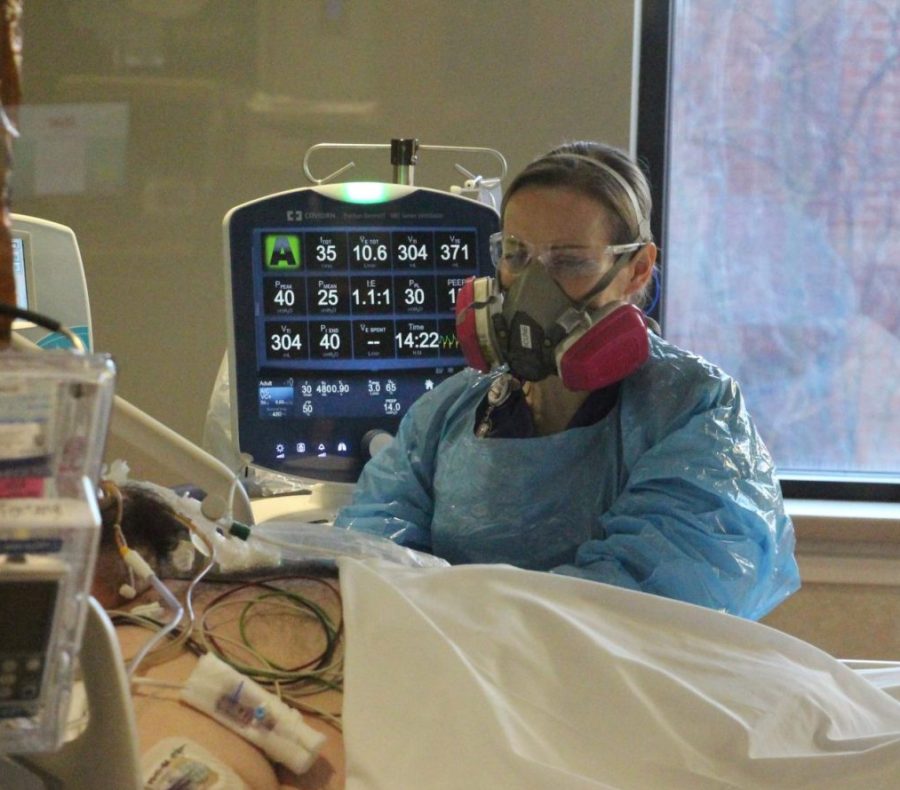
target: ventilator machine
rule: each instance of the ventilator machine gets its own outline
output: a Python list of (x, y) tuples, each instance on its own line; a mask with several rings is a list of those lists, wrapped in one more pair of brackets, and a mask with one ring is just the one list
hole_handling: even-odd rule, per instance
[[(500, 182), (507, 169), (501, 153), (488, 149), (420, 145), (414, 139), (395, 139), (388, 145), (317, 144), (307, 151), (303, 170), (315, 185), (263, 197), (233, 208), (223, 220), (229, 331), (226, 387), (218, 405), (214, 394), (206, 434), (226, 436), (225, 444), (210, 440), (219, 457), (248, 471), (256, 521), (288, 516), (311, 521), (329, 521), (337, 507), (345, 503), (364, 463), (390, 439), (412, 401), (466, 365), (456, 334), (455, 311), (457, 297), (467, 279), (491, 273), (489, 238), (499, 227)], [(420, 151), (487, 154), (500, 161), (500, 176), (483, 179), (456, 165), (468, 180), (446, 192), (414, 185), (414, 171)], [(355, 163), (351, 162), (325, 178), (315, 178), (310, 169), (311, 157), (329, 149), (374, 150), (390, 148), (394, 182), (355, 181), (328, 183)]]

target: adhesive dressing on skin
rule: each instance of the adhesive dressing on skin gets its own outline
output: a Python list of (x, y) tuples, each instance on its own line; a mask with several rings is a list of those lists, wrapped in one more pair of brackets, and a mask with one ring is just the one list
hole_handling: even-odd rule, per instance
[(211, 654), (206, 654), (198, 662), (180, 695), (181, 700), (211, 717), (261, 749), (273, 760), (284, 765), (297, 774), (302, 774), (310, 768), (326, 740), (325, 735), (307, 725), (298, 711), (290, 707), (258, 684)]
[(200, 746), (189, 739), (170, 737), (160, 741), (142, 757), (142, 773), (145, 790), (238, 790), (246, 790), (247, 786), (236, 773)]

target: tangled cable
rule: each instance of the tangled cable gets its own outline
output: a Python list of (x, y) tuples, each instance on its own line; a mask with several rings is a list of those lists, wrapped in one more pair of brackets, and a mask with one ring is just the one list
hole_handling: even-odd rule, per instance
[[(341, 599), (339, 591), (325, 579), (313, 576), (281, 576), (246, 583), (220, 593), (206, 607), (196, 624), (196, 637), (202, 650), (210, 652), (243, 674), (265, 686), (269, 686), (278, 697), (301, 710), (320, 716), (340, 730), (339, 715), (313, 706), (303, 698), (326, 689), (341, 691), (343, 662), (339, 649), (343, 627), (342, 617), (337, 623), (323, 607), (307, 596), (278, 586), (279, 582), (302, 580), (322, 585), (334, 599), (340, 613)], [(286, 666), (266, 653), (253, 643), (249, 630), (251, 621), (271, 614), (274, 610), (278, 615), (301, 619), (305, 628), (312, 619), (322, 637), (323, 646), (315, 653), (292, 666)], [(211, 619), (231, 607), (239, 610), (236, 615), (212, 624)], [(238, 639), (221, 634), (223, 626), (237, 623)], [(259, 594), (252, 598), (236, 597), (247, 590), (261, 590)]]

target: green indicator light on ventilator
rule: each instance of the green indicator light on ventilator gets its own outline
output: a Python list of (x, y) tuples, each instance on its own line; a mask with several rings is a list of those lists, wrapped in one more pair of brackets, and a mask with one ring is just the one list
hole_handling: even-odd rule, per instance
[(370, 204), (383, 202), (387, 199), (388, 191), (390, 185), (377, 182), (348, 182), (341, 185), (341, 199), (345, 201), (360, 204)]

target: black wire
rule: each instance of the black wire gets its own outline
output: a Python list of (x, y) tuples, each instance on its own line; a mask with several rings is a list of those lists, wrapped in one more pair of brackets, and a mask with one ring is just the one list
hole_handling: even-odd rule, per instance
[[(111, 613), (110, 619), (114, 626), (127, 625), (139, 628), (145, 628), (149, 630), (161, 630), (167, 623), (145, 615), (134, 615)], [(200, 658), (207, 652), (203, 645), (192, 636), (187, 636), (181, 645)], [(183, 632), (190, 627), (185, 624), (180, 624), (167, 635), (170, 642), (174, 642)]]
[[(340, 593), (325, 579), (313, 576), (301, 575), (279, 576), (248, 582), (221, 592), (205, 604), (208, 609), (247, 589), (260, 588), (269, 591), (266, 595), (241, 602), (251, 605), (272, 594), (278, 594), (286, 596), (296, 604), (312, 613), (318, 621), (326, 641), (325, 650), (315, 659), (310, 662), (313, 666), (313, 671), (318, 671), (330, 663), (335, 653), (343, 632), (343, 617), (337, 625), (331, 619), (329, 615), (319, 606), (298, 593), (276, 586), (273, 582), (301, 579), (322, 584), (341, 602)], [(203, 630), (206, 638), (221, 658), (226, 661), (226, 653), (218, 642), (210, 627), (203, 626)], [(307, 665), (303, 665), (286, 671), (299, 671)], [(291, 683), (306, 682), (306, 678), (301, 678), (296, 681), (287, 681)], [(266, 681), (257, 677), (260, 682)]]
[(54, 319), (33, 311), (8, 304), (0, 302), (0, 315), (24, 319), (54, 332), (59, 332), (63, 330), (63, 325)]

